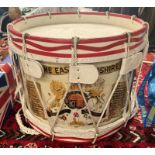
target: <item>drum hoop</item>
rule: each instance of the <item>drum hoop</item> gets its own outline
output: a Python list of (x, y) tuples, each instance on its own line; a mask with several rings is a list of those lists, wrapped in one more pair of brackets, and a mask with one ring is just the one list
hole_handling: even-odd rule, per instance
[[(126, 39), (127, 37), (126, 33), (118, 35), (108, 37), (94, 38), (82, 39), (81, 38), (79, 43), (85, 44), (86, 43), (94, 43), (105, 42), (114, 41), (122, 39)], [(53, 38), (43, 37), (42, 37), (29, 35), (27, 38), (27, 39), (31, 40), (35, 40), (44, 42), (55, 43), (66, 44), (70, 44), (72, 43), (72, 39)], [(142, 28), (139, 29), (132, 32), (131, 31), (131, 36), (135, 36), (145, 32), (147, 29), (147, 24), (143, 23), (145, 22), (139, 18), (135, 17), (133, 20), (140, 24), (142, 24)], [(11, 25), (10, 23), (8, 26), (8, 30), (14, 35), (20, 37), (22, 37), (22, 33), (19, 32), (14, 29), (13, 25), (17, 24), (19, 22), (24, 20), (24, 18), (22, 17), (17, 20), (13, 21)], [(104, 12), (80, 12), (80, 14), (87, 15), (99, 15), (106, 16), (106, 13)], [(113, 13), (109, 13), (110, 16), (119, 17), (127, 19), (131, 19), (131, 16), (127, 15)], [(63, 13), (53, 13), (53, 15), (71, 15), (78, 14), (75, 12), (67, 12)], [(27, 19), (36, 18), (34, 17), (48, 16), (47, 14), (41, 14), (37, 15), (34, 15), (26, 17)]]
[[(122, 49), (112, 50), (110, 50), (106, 52), (103, 51), (94, 53), (80, 54), (78, 54), (78, 58), (98, 57), (107, 56), (115, 54), (123, 53), (124, 52), (124, 48), (120, 48)], [(27, 49), (27, 52), (34, 54), (42, 55), (47, 56), (55, 57), (60, 58), (71, 58), (71, 54), (67, 54), (52, 52), (43, 52), (42, 50), (38, 51), (38, 50)], [(142, 42), (138, 43), (130, 47), (130, 50), (134, 50), (132, 49), (139, 47), (141, 43)], [(23, 48), (15, 43), (13, 43), (14, 46), (21, 50)]]
[[(76, 137), (64, 136), (55, 136), (55, 138), (57, 141), (68, 142), (66, 141), (71, 142), (74, 141), (76, 144), (76, 142), (79, 143), (78, 141), (80, 141), (80, 143), (85, 142), (90, 142), (94, 139), (92, 138), (80, 138)], [(98, 136), (97, 140), (103, 139), (104, 138), (114, 133), (120, 129), (125, 123), (124, 121), (122, 124), (115, 128), (111, 130), (104, 134), (102, 134), (99, 136)], [(27, 118), (27, 119), (30, 124), (30, 125), (34, 127), (42, 133), (49, 137), (51, 137), (51, 135), (45, 131), (44, 131), (37, 125), (33, 123)], [(69, 138), (69, 141), (68, 140)]]

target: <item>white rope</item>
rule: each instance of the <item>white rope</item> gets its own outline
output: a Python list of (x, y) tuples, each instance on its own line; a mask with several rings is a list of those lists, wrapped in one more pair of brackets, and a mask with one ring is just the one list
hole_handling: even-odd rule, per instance
[(139, 83), (142, 70), (143, 61), (144, 61), (146, 54), (147, 56), (149, 44), (148, 39), (148, 34), (149, 24), (148, 27), (147, 32), (145, 37), (146, 45), (143, 51), (143, 60), (141, 64), (140, 65), (139, 71), (138, 74), (138, 78), (137, 76), (135, 87), (132, 94), (133, 96), (133, 101), (131, 102), (136, 102), (138, 105), (136, 94), (136, 90), (138, 86), (138, 82)]
[(107, 18), (109, 19), (110, 17), (110, 12), (108, 11), (105, 12)]
[(79, 39), (78, 37), (73, 37), (75, 38), (72, 38), (73, 45), (72, 50), (72, 54), (71, 65), (73, 66), (77, 66), (78, 61), (76, 60), (78, 60), (77, 57), (77, 46)]
[(79, 18), (81, 17), (80, 10), (80, 8), (77, 9), (77, 14)]
[[(21, 91), (22, 87), (22, 83), (18, 80), (17, 70), (14, 58), (12, 55), (10, 55), (13, 63), (12, 62), (13, 66), (13, 67), (15, 78), (17, 85), (15, 93), (15, 100), (17, 95), (19, 92), (19, 97), (21, 101), (22, 106), (24, 103), (25, 105), (24, 98), (23, 100), (24, 96)], [(20, 78), (20, 80), (21, 80), (21, 79)]]
[(91, 111), (89, 107), (88, 103), (86, 99), (83, 91), (80, 83), (78, 83), (79, 88), (82, 96), (84, 100), (86, 106), (90, 116), (93, 123), (93, 125), (95, 129), (96, 133), (95, 131), (95, 136), (93, 141), (92, 142), (92, 143), (96, 143), (95, 142), (98, 136), (99, 132), (98, 128), (97, 127), (95, 122), (91, 113)]
[(27, 16), (23, 16), (23, 18), (26, 25), (27, 23)]
[[(128, 103), (129, 99), (131, 103), (131, 97), (130, 99), (131, 95), (130, 97), (131, 93), (131, 89), (132, 91), (131, 84), (132, 86), (133, 72), (135, 71), (132, 71), (130, 76), (129, 81), (126, 74), (126, 78), (127, 84), (126, 82), (127, 86), (127, 96), (128, 94), (126, 101), (125, 111), (123, 112), (125, 112), (127, 108)], [(129, 112), (131, 113), (131, 108)]]
[[(34, 79), (32, 78), (33, 83), (37, 93), (42, 106), (45, 118), (47, 118), (48, 121), (50, 126), (51, 126), (50, 119), (47, 114), (46, 108), (40, 93), (36, 83)], [(33, 113), (29, 104), (30, 104), (29, 100), (28, 93), (26, 85), (26, 81), (25, 78), (27, 77), (24, 77), (24, 73), (22, 67), (22, 65), (20, 65), (22, 75), (23, 83), (24, 93), (25, 91), (24, 95), (25, 94), (28, 101), (28, 104), (27, 104), (29, 108), (29, 110)], [(26, 42), (25, 42), (27, 34), (24, 34), (22, 35), (23, 39), (23, 47), (24, 59), (28, 60), (27, 55), (26, 46)], [(26, 104), (24, 104), (22, 108), (23, 108), (23, 109), (25, 115)], [(26, 73), (25, 76), (27, 76)]]
[[(52, 136), (52, 142), (54, 139), (55, 134), (54, 132), (54, 128), (56, 124), (58, 117), (64, 103), (64, 100), (69, 90), (71, 84), (69, 82), (69, 85), (62, 99), (60, 100), (62, 101), (60, 106), (58, 110), (54, 120), (51, 119), (48, 115), (46, 110), (47, 108), (45, 103), (44, 105), (44, 103), (39, 90), (35, 81), (34, 80), (33, 78), (33, 82), (38, 95), (39, 99), (41, 102), (43, 109), (45, 117), (45, 119), (46, 117), (48, 121), (51, 129), (50, 128), (50, 132)], [(74, 52), (73, 59), (77, 59), (77, 55), (76, 57), (77, 54), (75, 53), (76, 51), (75, 49)], [(72, 62), (72, 64), (77, 64), (77, 62)], [(75, 41), (74, 44), (75, 46)]]
[(120, 74), (115, 84), (109, 97), (102, 111), (102, 113), (97, 123), (97, 127), (99, 127), (101, 121), (103, 116), (104, 116), (104, 114), (110, 103), (112, 97), (118, 85), (118, 83), (119, 83), (122, 76), (121, 74)]
[(52, 136), (52, 142), (54, 139), (55, 133), (54, 132), (54, 128), (56, 124), (56, 122), (58, 118), (60, 110), (61, 110), (64, 103), (65, 102), (63, 102), (67, 94), (70, 87), (70, 83), (69, 85), (62, 99), (61, 98), (62, 102), (62, 103), (59, 108), (56, 115), (54, 120), (51, 120), (53, 119), (49, 117), (46, 110), (47, 109), (46, 104), (46, 102), (44, 105), (44, 102), (41, 96), (40, 92), (34, 79), (32, 79), (33, 82), (38, 95), (40, 101), (42, 105), (45, 117), (47, 119), (51, 129), (49, 130), (52, 132), (50, 132)]
[(136, 15), (132, 15), (131, 17), (131, 21), (133, 25), (134, 20), (136, 17)]
[(60, 100), (62, 101), (60, 106), (58, 110), (54, 120), (53, 121), (51, 129), (52, 137), (52, 142), (54, 139), (54, 134), (55, 136), (54, 129), (54, 128), (56, 124), (59, 114), (63, 106), (65, 98), (66, 98), (68, 92), (71, 85), (69, 82), (68, 88), (67, 88), (65, 93), (62, 99)]
[[(23, 96), (21, 90), (21, 85), (22, 85), (20, 81), (18, 80), (17, 71), (18, 73), (17, 69), (13, 54), (13, 51), (9, 50), (10, 58), (11, 56), (12, 62), (13, 72), (15, 76), (15, 78), (17, 85), (15, 93), (15, 100), (17, 95), (19, 92), (19, 96), (20, 100), (24, 102), (23, 100)], [(11, 43), (11, 39), (9, 31), (8, 32), (8, 44), (10, 40)]]
[[(26, 105), (30, 106), (27, 104), (29, 101), (28, 94), (26, 84), (26, 80), (24, 78), (24, 74), (21, 63), (20, 62), (20, 66), (21, 76), (22, 76), (21, 80), (23, 84), (22, 86), (23, 88), (23, 93), (24, 103), (23, 101), (20, 102), (23, 102), (22, 105), (23, 111), (25, 112), (25, 109)], [(26, 113), (24, 113), (24, 114), (25, 114)]]
[(52, 19), (52, 12), (47, 12), (47, 13), (49, 17), (49, 19)]
[[(25, 112), (26, 104), (31, 112), (32, 112), (31, 108), (29, 102), (30, 104), (29, 97), (27, 87), (26, 85), (27, 81), (25, 80), (27, 77), (26, 73), (25, 75), (24, 73), (23, 69), (24, 71), (22, 64), (21, 65), (21, 61), (19, 58), (19, 67), (21, 72), (21, 76), (22, 76), (21, 80), (23, 84), (22, 87), (23, 85), (23, 97), (25, 101), (22, 105), (23, 110), (24, 112), (24, 116), (25, 114)], [(24, 59), (28, 60), (27, 59), (29, 58), (27, 58), (26, 43), (26, 38), (28, 34), (22, 34), (22, 38), (23, 44), (22, 50), (24, 54)]]
[(34, 135), (39, 135), (39, 134), (36, 130), (26, 127), (23, 123), (21, 118), (20, 113), (22, 109), (19, 109), (17, 113), (16, 112), (16, 116), (15, 116), (20, 129), (22, 132), (27, 134)]
[[(96, 143), (95, 142), (98, 136), (99, 132), (97, 126), (96, 128), (96, 124), (91, 113), (91, 111), (88, 105), (88, 103), (86, 99), (80, 83), (78, 83), (78, 86), (80, 90), (82, 96), (88, 111), (89, 115), (91, 118), (93, 125), (95, 129), (95, 135), (93, 140), (92, 143)], [(72, 52), (73, 50), (72, 55), (71, 66), (77, 66), (78, 65), (77, 54), (77, 46), (79, 39), (78, 37), (75, 37), (71, 40), (73, 40), (73, 43)], [(80, 78), (79, 76), (78, 78)]]
[[(127, 111), (127, 108), (130, 108), (128, 109), (128, 113), (131, 114), (131, 103), (130, 92), (132, 88), (131, 89), (133, 75), (133, 71), (132, 71), (129, 79), (128, 80), (128, 75), (127, 74), (125, 75), (126, 79), (127, 93), (126, 101), (125, 104), (124, 109), (123, 116), (126, 115)], [(126, 119), (125, 127), (130, 117), (129, 115), (129, 118)], [(128, 106), (129, 104), (129, 107)]]
[[(118, 83), (119, 83), (122, 76), (122, 71), (121, 69), (117, 80), (115, 84), (109, 97), (104, 107), (101, 115), (97, 123), (97, 127), (99, 127), (101, 121), (103, 116), (104, 116), (104, 114), (110, 103), (112, 97), (118, 85)], [(127, 39), (128, 39), (127, 43), (124, 44), (125, 48), (126, 58), (128, 57), (129, 47), (130, 41), (130, 37), (131, 37), (130, 33), (127, 32)], [(122, 70), (123, 66), (122, 64), (121, 68)]]

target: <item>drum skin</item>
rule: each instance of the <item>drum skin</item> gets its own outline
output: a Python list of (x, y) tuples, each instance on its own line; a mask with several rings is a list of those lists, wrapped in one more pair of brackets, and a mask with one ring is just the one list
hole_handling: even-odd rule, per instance
[[(18, 56), (20, 65), (16, 65), (16, 73), (17, 69), (21, 72), (20, 77), (23, 82), (23, 89), (24, 93), (22, 97), (23, 103), (23, 109), (24, 115), (32, 127), (37, 131), (45, 136), (50, 137), (54, 134), (55, 140), (80, 143), (93, 141), (96, 134), (96, 129), (94, 125), (98, 125), (97, 139), (99, 140), (112, 134), (121, 128), (128, 120), (133, 113), (135, 106), (135, 100), (129, 99), (132, 86), (132, 81), (128, 82), (127, 79), (132, 79), (133, 74), (130, 67), (130, 72), (126, 74), (121, 74), (124, 58), (136, 55), (138, 53), (142, 53), (146, 45), (147, 32), (148, 28), (146, 23), (139, 19), (125, 15), (121, 15), (112, 13), (107, 14), (94, 12), (80, 12), (80, 16), (75, 13), (58, 13), (52, 14), (52, 19), (47, 14), (43, 14), (19, 19), (8, 26), (9, 44), (10, 54)], [(79, 76), (85, 78), (87, 82), (79, 82), (71, 83), (69, 79), (70, 73), (70, 67), (73, 65), (87, 65), (88, 69), (85, 73), (78, 71)], [(94, 73), (89, 70), (89, 65), (93, 65), (96, 69), (98, 74)], [(92, 84), (88, 84), (91, 76), (91, 81), (95, 76), (99, 77)], [(77, 34), (78, 40), (76, 46), (73, 41)], [(72, 57), (73, 52), (77, 52), (76, 59)], [(103, 32), (101, 26), (103, 25), (108, 33)], [(111, 98), (107, 107), (106, 104), (111, 95)], [(77, 61), (77, 63), (72, 64), (72, 61)], [(102, 117), (103, 109), (106, 108)], [(61, 32), (57, 31), (58, 26)], [(47, 32), (41, 32), (46, 29)], [(49, 32), (49, 38), (46, 36)], [(50, 26), (49, 31), (47, 27)], [(115, 87), (114, 93), (112, 92)], [(113, 30), (115, 32), (109, 32)], [(96, 28), (96, 33), (94, 32)], [(53, 129), (51, 133), (51, 128)]]

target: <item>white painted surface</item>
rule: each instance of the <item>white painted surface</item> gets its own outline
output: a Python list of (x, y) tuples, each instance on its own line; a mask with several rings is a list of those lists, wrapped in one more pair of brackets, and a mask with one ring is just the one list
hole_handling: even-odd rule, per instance
[(77, 36), (81, 38), (92, 38), (105, 37), (117, 35), (127, 32), (131, 32), (131, 30), (126, 28), (116, 26), (112, 25), (104, 24), (81, 24), (77, 23), (75, 24), (58, 24), (41, 26), (30, 28), (22, 32), (28, 33), (32, 35), (44, 37), (59, 38), (71, 38), (75, 36)]

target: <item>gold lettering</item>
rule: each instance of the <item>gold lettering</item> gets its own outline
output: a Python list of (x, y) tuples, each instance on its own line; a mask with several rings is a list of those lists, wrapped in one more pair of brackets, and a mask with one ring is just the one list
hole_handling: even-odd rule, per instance
[(109, 66), (98, 67), (98, 70), (100, 74), (105, 74), (114, 72), (120, 70), (121, 66), (121, 62), (117, 63), (113, 65)]
[(60, 74), (59, 68), (57, 66), (55, 69), (55, 74)]
[[(48, 66), (44, 65), (44, 69), (45, 73), (51, 74), (54, 75), (63, 75), (69, 73), (69, 66), (64, 66), (66, 65), (62, 66)], [(98, 67), (98, 70), (100, 74), (105, 74), (114, 72), (120, 70), (121, 66), (121, 61), (119, 62), (118, 63), (107, 66), (104, 66)]]

